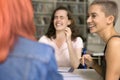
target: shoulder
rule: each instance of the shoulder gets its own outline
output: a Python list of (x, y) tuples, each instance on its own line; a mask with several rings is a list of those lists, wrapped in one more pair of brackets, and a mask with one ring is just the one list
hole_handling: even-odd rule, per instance
[[(111, 69), (115, 69), (115, 68), (118, 69), (117, 71), (119, 70), (120, 64), (119, 64), (119, 61), (120, 61), (120, 37), (112, 37), (109, 41), (107, 45), (106, 52), (105, 53), (106, 62), (107, 62), (108, 67), (110, 67), (112, 65), (112, 68)], [(116, 68), (117, 66), (118, 68)], [(110, 65), (110, 66), (109, 65)]]
[(73, 41), (73, 45), (77, 47), (78, 47), (82, 48), (81, 47), (83, 48), (84, 44), (82, 38), (80, 37), (75, 37), (77, 38)]
[(54, 55), (54, 51), (53, 47), (52, 47), (49, 45), (42, 43), (40, 43), (36, 42), (36, 44), (35, 42), (31, 48), (33, 50), (30, 50), (31, 54), (29, 52), (29, 55), (33, 56), (29, 58), (34, 58), (34, 60), (42, 61), (45, 62), (49, 62), (52, 57), (53, 59)]
[(115, 59), (119, 59), (120, 57), (120, 37), (112, 37), (109, 41), (107, 45), (107, 48), (105, 54), (107, 59), (113, 59), (114, 56)]
[(44, 40), (50, 39), (46, 36), (44, 35), (40, 37), (39, 41)]
[(39, 59), (41, 56), (41, 59), (46, 59), (44, 60), (51, 58), (52, 55), (54, 55), (54, 51), (53, 47), (52, 47), (49, 45), (42, 43), (40, 43), (36, 42), (33, 47), (34, 54), (36, 54), (36, 58)]
[(109, 41), (107, 45), (110, 47), (114, 47), (117, 46), (115, 47), (120, 46), (120, 37), (112, 37)]
[(52, 60), (55, 60), (55, 55), (54, 57), (55, 52), (53, 48), (54, 47), (52, 47), (49, 45), (42, 43), (40, 43), (36, 42), (32, 49), (33, 50), (29, 52), (34, 52), (29, 54), (33, 57), (29, 57), (28, 55), (29, 58), (39, 61), (39, 62), (48, 63)]
[(79, 44), (83, 44), (83, 41), (81, 37), (76, 37), (76, 38), (73, 42), (79, 45)]
[(46, 36), (44, 35), (37, 41), (40, 42), (47, 43), (48, 44), (52, 42), (52, 40)]
[(54, 48), (49, 45), (44, 43), (36, 43), (36, 45), (37, 45), (39, 49), (44, 48), (44, 50), (48, 49), (52, 50)]
[(76, 37), (75, 41), (78, 41), (83, 42), (82, 38), (80, 37)]
[(18, 56), (23, 58), (27, 58), (35, 60), (45, 61), (49, 61), (49, 60), (54, 54), (54, 49), (50, 46), (46, 44), (37, 42), (38, 41), (34, 41), (24, 38), (20, 38), (19, 40), (14, 47), (14, 51), (13, 49), (12, 54), (14, 56)]

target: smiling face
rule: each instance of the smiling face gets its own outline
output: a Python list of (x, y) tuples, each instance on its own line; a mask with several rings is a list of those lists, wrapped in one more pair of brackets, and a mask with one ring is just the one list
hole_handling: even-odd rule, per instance
[(69, 19), (68, 18), (67, 13), (68, 15), (67, 11), (63, 10), (58, 10), (55, 12), (54, 19), (54, 26), (57, 31), (60, 30), (65, 30), (66, 27), (69, 27), (67, 26), (71, 24), (71, 23)]
[(108, 17), (105, 16), (105, 14), (102, 9), (102, 6), (98, 5), (91, 5), (88, 12), (89, 16), (87, 20), (88, 25), (91, 33), (98, 33), (106, 28), (106, 27), (108, 23)]

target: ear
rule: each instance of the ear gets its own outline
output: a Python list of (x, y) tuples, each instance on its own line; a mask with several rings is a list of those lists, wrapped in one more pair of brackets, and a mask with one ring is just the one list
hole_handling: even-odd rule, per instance
[(71, 23), (71, 20), (68, 20), (68, 25), (72, 24)]
[(108, 16), (107, 20), (107, 24), (110, 24), (114, 22), (114, 16), (110, 15), (111, 16)]

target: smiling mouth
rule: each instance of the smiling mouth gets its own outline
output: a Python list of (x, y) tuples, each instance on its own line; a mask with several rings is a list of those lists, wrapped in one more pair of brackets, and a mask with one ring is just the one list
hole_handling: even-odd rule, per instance
[(94, 27), (89, 27), (89, 29), (92, 29)]
[(62, 24), (58, 23), (57, 22), (56, 26), (62, 26)]
[(89, 25), (88, 29), (89, 28), (90, 29), (94, 27), (93, 25)]
[(91, 30), (96, 26), (92, 24), (87, 26), (89, 27), (88, 28)]

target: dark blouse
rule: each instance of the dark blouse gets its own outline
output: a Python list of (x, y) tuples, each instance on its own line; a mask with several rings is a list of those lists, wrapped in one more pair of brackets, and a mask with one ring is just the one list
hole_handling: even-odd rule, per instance
[[(105, 80), (106, 68), (106, 63), (105, 56), (103, 56), (102, 59), (102, 69), (104, 80)], [(107, 46), (108, 43), (111, 38), (115, 37), (119, 37), (120, 39), (120, 35), (115, 35), (111, 37), (110, 38), (106, 44), (104, 50), (104, 54), (105, 54)], [(119, 78), (119, 80), (120, 80), (120, 79)]]

